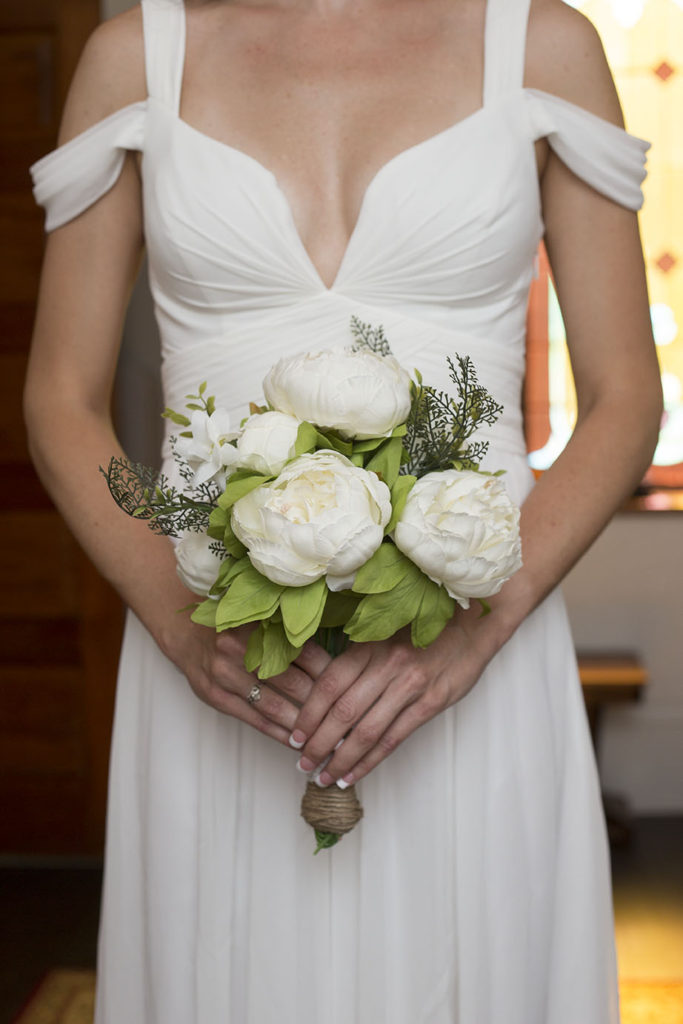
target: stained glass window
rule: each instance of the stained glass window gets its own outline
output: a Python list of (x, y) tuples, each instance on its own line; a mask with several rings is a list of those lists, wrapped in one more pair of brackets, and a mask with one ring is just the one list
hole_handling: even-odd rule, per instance
[[(665, 412), (658, 447), (645, 483), (655, 486), (683, 488), (683, 0), (566, 0), (592, 20), (601, 36), (621, 99), (628, 131), (653, 143), (648, 155), (648, 177), (644, 185), (645, 203), (641, 218), (653, 327), (662, 372)], [(529, 366), (527, 376), (527, 412), (530, 461), (534, 468), (547, 468), (565, 445), (576, 419), (576, 405), (562, 319), (545, 261), (542, 255), (540, 277), (533, 287), (529, 318)]]

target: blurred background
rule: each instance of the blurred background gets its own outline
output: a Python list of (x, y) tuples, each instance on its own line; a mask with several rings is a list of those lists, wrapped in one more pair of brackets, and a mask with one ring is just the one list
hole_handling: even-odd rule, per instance
[[(96, 23), (134, 5), (125, 0), (1, 0), (0, 5), (0, 217), (3, 229), (0, 282), (0, 581), (0, 891), (5, 938), (0, 953), (0, 1021), (12, 1021), (46, 972), (63, 966), (75, 969), (52, 997), (60, 1015), (39, 1018), (45, 1024), (85, 1024), (90, 1010), (93, 967), (105, 812), (107, 763), (122, 612), (120, 603), (81, 554), (36, 479), (28, 459), (19, 403), (43, 246), (42, 215), (32, 202), (27, 167), (54, 147), (61, 107), (80, 49)], [(655, 330), (667, 407), (655, 461), (638, 495), (625, 506), (565, 582), (564, 589), (576, 640), (610, 820), (620, 963), (624, 986), (631, 986), (625, 1024), (682, 1024), (683, 1012), (683, 378), (683, 0), (573, 0), (599, 29), (620, 90), (628, 130), (652, 142), (642, 225)], [(575, 406), (561, 319), (543, 253), (530, 304), (526, 408), (531, 465), (540, 472), (557, 456), (572, 429)], [(160, 435), (159, 347), (144, 271), (132, 299), (125, 330), (115, 402), (119, 431), (129, 455), (154, 464)]]

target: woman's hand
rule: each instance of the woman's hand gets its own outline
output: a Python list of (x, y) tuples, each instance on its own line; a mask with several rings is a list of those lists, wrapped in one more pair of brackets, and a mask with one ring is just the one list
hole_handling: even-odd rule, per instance
[[(254, 626), (244, 626), (218, 633), (205, 627), (189, 622), (177, 647), (170, 654), (187, 679), (196, 696), (205, 703), (224, 714), (234, 717), (286, 745), (302, 705), (311, 693), (315, 677), (324, 671), (331, 659), (323, 649), (311, 641), (305, 645), (296, 661), (284, 673), (267, 681), (258, 680), (256, 674), (248, 672), (243, 665), (248, 637)], [(249, 703), (247, 698), (256, 685), (259, 698)]]
[(363, 778), (420, 726), (465, 696), (476, 683), (486, 665), (500, 644), (493, 641), (494, 630), (487, 628), (478, 604), (467, 611), (458, 610), (452, 622), (428, 649), (413, 648), (407, 629), (388, 641), (354, 644), (326, 667), (307, 696), (295, 723), (290, 743), (303, 749), (299, 767), (311, 772), (333, 753), (329, 762), (317, 778), (320, 785), (328, 785), (341, 779), (343, 788)]

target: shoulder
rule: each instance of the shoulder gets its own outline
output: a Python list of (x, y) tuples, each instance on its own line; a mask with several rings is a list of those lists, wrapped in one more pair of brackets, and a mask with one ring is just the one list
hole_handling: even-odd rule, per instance
[(597, 30), (585, 16), (562, 0), (531, 0), (527, 40), (525, 85), (556, 95), (622, 127), (623, 117), (612, 77)]
[(146, 98), (144, 47), (141, 9), (139, 4), (99, 25), (90, 37), (83, 51), (70, 88), (62, 120), (59, 139), (60, 145), (123, 107)]

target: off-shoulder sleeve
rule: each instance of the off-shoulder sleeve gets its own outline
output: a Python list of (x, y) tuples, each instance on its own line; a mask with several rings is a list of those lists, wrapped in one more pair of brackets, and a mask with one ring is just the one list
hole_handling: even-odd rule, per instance
[(36, 162), (30, 169), (35, 199), (46, 211), (45, 229), (49, 232), (76, 217), (112, 188), (119, 177), (127, 150), (142, 150), (144, 142), (144, 132), (147, 101), (141, 101), (118, 110)]
[(629, 209), (638, 210), (644, 201), (640, 185), (646, 176), (645, 163), (649, 143), (628, 133), (620, 127), (564, 99), (539, 90), (525, 89), (533, 138), (547, 138), (551, 147), (571, 171), (597, 191)]

